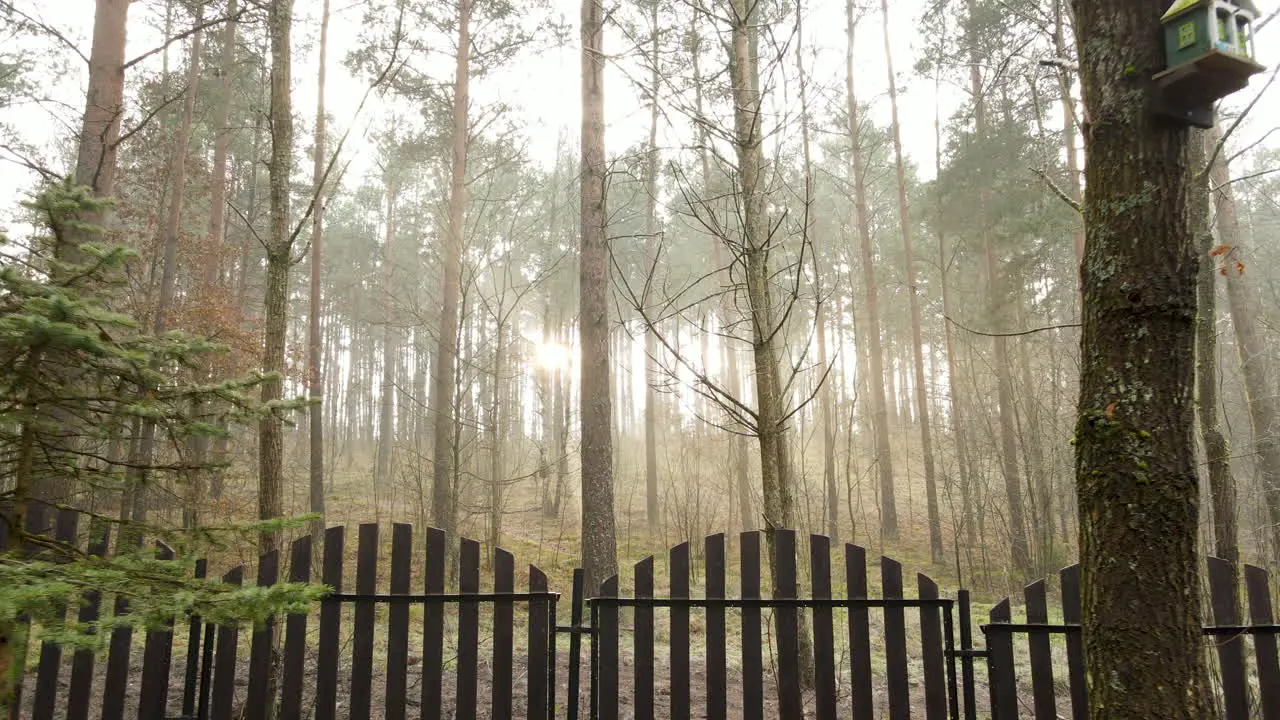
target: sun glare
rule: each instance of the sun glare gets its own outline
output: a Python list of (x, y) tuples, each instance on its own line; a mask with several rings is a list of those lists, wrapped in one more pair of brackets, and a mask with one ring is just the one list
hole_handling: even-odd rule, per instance
[(562, 370), (568, 368), (570, 361), (570, 349), (561, 343), (537, 343), (535, 361), (538, 367), (549, 370)]

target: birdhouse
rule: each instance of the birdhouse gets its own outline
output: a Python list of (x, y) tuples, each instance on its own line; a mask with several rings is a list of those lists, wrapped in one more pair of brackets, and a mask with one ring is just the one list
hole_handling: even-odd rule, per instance
[(1266, 69), (1255, 61), (1252, 28), (1259, 12), (1251, 0), (1176, 0), (1161, 19), (1167, 69), (1154, 76), (1159, 93), (1157, 112), (1202, 127), (1213, 127), (1213, 103), (1246, 87), (1251, 76)]

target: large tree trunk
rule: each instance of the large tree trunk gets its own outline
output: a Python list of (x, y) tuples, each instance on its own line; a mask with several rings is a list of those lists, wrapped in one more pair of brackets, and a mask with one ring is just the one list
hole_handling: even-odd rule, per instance
[(613, 467), (612, 462), (612, 418), (610, 377), (608, 249), (606, 235), (606, 194), (607, 174), (604, 139), (604, 91), (603, 0), (581, 0), (581, 73), (582, 77), (580, 301), (581, 386), (580, 393), (582, 516), (582, 558), (589, 592), (595, 592), (602, 582), (617, 573)]
[(1158, 25), (1166, 0), (1076, 0), (1077, 36), (1086, 113), (1086, 247), (1081, 279), (1084, 299), (1080, 393), (1076, 431), (1076, 475), (1080, 514), (1085, 656), (1091, 718), (1201, 719), (1215, 713), (1207, 700), (1196, 549), (1199, 493), (1193, 441), (1193, 401), (1197, 255), (1188, 220), (1188, 130), (1156, 117), (1149, 111), (1149, 78), (1165, 66)]
[[(267, 274), (264, 292), (264, 334), (263, 371), (268, 374), (261, 387), (261, 400), (264, 406), (279, 402), (283, 396), (283, 377), (288, 320), (289, 276), (292, 263), (292, 243), (289, 231), (289, 182), (292, 165), (293, 124), (291, 94), (291, 46), (292, 0), (273, 0), (268, 15), (272, 63), (270, 78), (270, 105), (271, 155), (268, 168), (269, 174), (270, 226), (266, 244)], [(279, 411), (270, 411), (259, 423), (259, 519), (268, 520), (283, 517), (283, 446), (282, 417)], [(264, 553), (280, 549), (280, 531), (261, 532), (259, 551)]]
[(924, 362), (920, 305), (917, 291), (910, 217), (898, 111), (896, 79), (893, 69), (887, 0), (881, 0), (884, 30), (885, 53), (888, 70), (892, 124), (892, 133), (895, 156), (900, 221), (904, 251), (905, 276), (909, 298), (916, 407), (921, 436), (921, 446), (925, 477), (931, 558), (936, 565), (944, 562), (941, 524), (937, 493), (932, 441), (932, 432)]
[(313, 549), (318, 551), (322, 544), (325, 523), (324, 461), (323, 382), (321, 360), (323, 340), (321, 325), (323, 218), (325, 204), (323, 200), (326, 138), (325, 97), (327, 50), (329, 19), (329, 0), (324, 0), (322, 8), (317, 81), (318, 90), (313, 153), (313, 191), (315, 200), (309, 256), (310, 264), (310, 301), (307, 338), (308, 349), (307, 364), (307, 385), (309, 393), (309, 502), (311, 513), (318, 516), (311, 524)]
[(888, 540), (897, 538), (898, 528), (886, 392), (887, 379), (885, 373), (873, 243), (866, 187), (866, 170), (860, 140), (860, 111), (855, 90), (853, 57), (856, 28), (853, 0), (846, 0), (846, 14), (848, 39), (846, 58), (846, 90), (855, 195), (855, 211), (867, 305), (867, 324), (864, 332), (870, 373), (867, 385), (871, 399), (871, 417), (874, 435), (875, 458), (880, 484), (880, 527), (882, 539)]
[[(1268, 346), (1262, 332), (1262, 318), (1258, 316), (1260, 304), (1256, 289), (1250, 286), (1246, 276), (1249, 271), (1241, 241), (1239, 218), (1227, 161), (1220, 156), (1210, 169), (1209, 182), (1217, 189), (1213, 194), (1219, 243), (1227, 249), (1225, 270), (1228, 305), (1244, 382), (1257, 459), (1269, 520), (1270, 558), (1280, 560), (1280, 397), (1276, 396)], [(1206, 133), (1211, 152), (1220, 141), (1220, 133), (1216, 130)]]
[(440, 321), (437, 328), (437, 351), (433, 369), (432, 409), (434, 417), (432, 516), (437, 526), (452, 534), (456, 529), (452, 482), (455, 471), (456, 380), (457, 375), (459, 309), (461, 289), (461, 267), (465, 228), (465, 202), (469, 122), (468, 117), (471, 45), (470, 32), (472, 0), (460, 0), (458, 7), (458, 37), (453, 96), (452, 159), (448, 230), (444, 237), (443, 268)]
[[(657, 176), (659, 164), (659, 152), (656, 146), (659, 118), (658, 94), (660, 90), (659, 25), (658, 0), (651, 0), (650, 28), (651, 32), (650, 54), (646, 61), (651, 63), (651, 82), (647, 90), (650, 107), (650, 119), (646, 163), (646, 265), (650, 272), (657, 274), (658, 231), (657, 222)], [(658, 343), (655, 329), (647, 322), (645, 334), (645, 374), (646, 388), (644, 418), (646, 508), (650, 538), (656, 537), (660, 526), (657, 444), (657, 416), (659, 371), (657, 365)], [(661, 287), (661, 281), (653, 277), (653, 287)]]

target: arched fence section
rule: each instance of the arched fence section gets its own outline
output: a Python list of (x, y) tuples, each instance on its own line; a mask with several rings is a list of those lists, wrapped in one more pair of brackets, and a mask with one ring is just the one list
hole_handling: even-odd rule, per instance
[[(102, 656), (44, 641), (33, 627), (26, 671), (9, 716), (42, 720), (267, 719), (405, 718), (618, 720), (763, 718), (979, 720), (1087, 718), (1079, 566), (1066, 568), (1052, 585), (1042, 580), (1028, 585), (1017, 603), (1006, 597), (976, 624), (965, 589), (948, 598), (931, 578), (919, 573), (910, 589), (901, 564), (885, 556), (869, 566), (866, 549), (811, 534), (803, 548), (792, 530), (709, 536), (698, 547), (685, 542), (588, 592), (581, 571), (574, 572), (571, 601), (564, 604), (537, 566), (518, 569), (513, 554), (497, 548), (486, 558), (479, 543), (429, 528), (418, 536), (408, 524), (362, 524), (350, 539), (346, 527), (329, 527), (318, 559), (307, 535), (247, 566), (212, 567), (202, 560), (191, 565), (196, 579), (233, 584), (321, 583), (332, 590), (307, 611), (253, 627), (219, 626), (191, 616), (139, 630), (115, 626)], [(1235, 580), (1227, 563), (1210, 557), (1206, 574), (1212, 624), (1204, 628), (1226, 720), (1280, 720), (1280, 668), (1269, 580), (1265, 570), (1245, 565), (1238, 609)], [(112, 554), (107, 522), (32, 505), (19, 553), (40, 559), (53, 541), (99, 558)], [(77, 608), (58, 608), (84, 626), (129, 612), (128, 597), (87, 592)], [(173, 559), (173, 549), (153, 541), (157, 560)], [(9, 525), (0, 521), (0, 549), (8, 548)]]

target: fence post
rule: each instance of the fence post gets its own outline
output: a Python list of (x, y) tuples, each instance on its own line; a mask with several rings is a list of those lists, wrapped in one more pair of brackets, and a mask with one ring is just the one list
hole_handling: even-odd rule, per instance
[(1018, 710), (1012, 639), (1012, 634), (1008, 630), (999, 628), (999, 624), (1009, 624), (1012, 618), (1009, 599), (1005, 598), (990, 611), (989, 619), (991, 624), (984, 628), (988, 647), (988, 662), (992, 715), (994, 720), (1018, 720)]
[[(42, 642), (32, 713), (32, 720), (52, 720), (57, 704), (56, 699), (62, 652), (61, 646), (51, 642)], [(56, 530), (56, 539), (61, 545), (74, 546), (77, 540), (79, 513), (74, 510), (61, 510), (58, 515)], [(59, 607), (55, 613), (60, 617), (65, 616), (65, 608)]]
[[(1215, 638), (1220, 668), (1225, 712), (1225, 720), (1249, 720), (1249, 699), (1245, 665), (1243, 636), (1233, 635), (1221, 638)], [(1233, 626), (1241, 623), (1237, 603), (1239, 596), (1237, 578), (1230, 563), (1218, 557), (1207, 557), (1206, 561), (1212, 609), (1213, 623), (1220, 626)]]
[(578, 720), (580, 701), (581, 629), (583, 614), (585, 587), (585, 574), (583, 569), (574, 569), (571, 602), (570, 647), (568, 661), (568, 691), (567, 706), (568, 720)]
[[(172, 620), (164, 628), (147, 632), (143, 658), (143, 665), (138, 710), (139, 720), (149, 720), (153, 718), (163, 718), (166, 714), (172, 647)], [(175, 558), (173, 548), (158, 542), (157, 559), (161, 561), (171, 561)]]
[(960, 647), (963, 654), (961, 658), (961, 666), (964, 712), (965, 720), (977, 720), (976, 697), (974, 663), (974, 652), (972, 626), (970, 592), (966, 589), (960, 589), (957, 594)]

